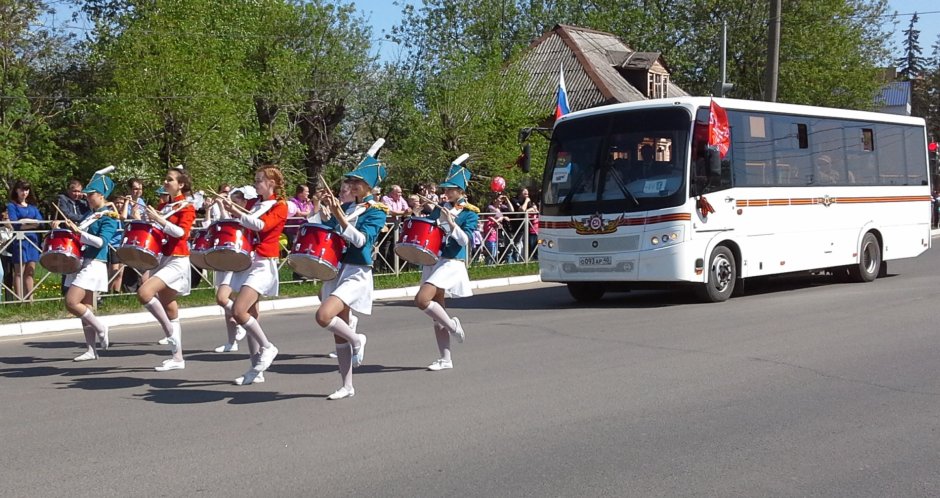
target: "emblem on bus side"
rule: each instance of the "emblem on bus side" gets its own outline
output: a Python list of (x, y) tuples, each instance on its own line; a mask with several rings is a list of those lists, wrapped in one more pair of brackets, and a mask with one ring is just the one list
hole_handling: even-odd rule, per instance
[(577, 222), (572, 216), (571, 223), (575, 229), (577, 234), (581, 235), (608, 234), (616, 232), (620, 222), (623, 218), (623, 215), (616, 219), (605, 221), (603, 217), (600, 213), (596, 213)]
[(825, 196), (820, 198), (816, 198), (814, 199), (814, 203), (818, 204), (822, 204), (826, 207), (830, 206), (832, 204), (836, 203), (836, 198), (835, 198), (828, 195)]

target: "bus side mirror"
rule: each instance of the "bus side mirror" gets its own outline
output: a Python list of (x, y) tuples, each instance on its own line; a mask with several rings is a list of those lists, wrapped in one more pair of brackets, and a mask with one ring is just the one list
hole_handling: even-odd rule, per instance
[(719, 151), (711, 148), (706, 148), (706, 162), (708, 169), (708, 177), (721, 177), (721, 160)]
[(528, 173), (530, 170), (531, 155), (530, 146), (528, 143), (525, 143), (522, 148), (522, 153), (516, 158), (515, 165), (519, 167), (524, 173)]

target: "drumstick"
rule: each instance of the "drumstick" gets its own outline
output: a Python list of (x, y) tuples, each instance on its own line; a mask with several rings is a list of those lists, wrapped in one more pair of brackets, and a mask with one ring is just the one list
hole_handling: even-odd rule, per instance
[(78, 227), (70, 220), (68, 218), (61, 210), (62, 209), (58, 208), (57, 204), (52, 204), (55, 209), (62, 217), (65, 222), (69, 227), (71, 229), (74, 231), (78, 231)]
[(334, 193), (333, 193), (328, 184), (322, 175), (323, 174), (318, 174), (318, 177), (321, 183), (326, 190), (329, 195), (333, 197), (335, 197)]
[(244, 214), (250, 214), (250, 211), (237, 204), (232, 202), (230, 198), (222, 195), (212, 189), (207, 187), (206, 190), (214, 197), (220, 199), (225, 199), (229, 200), (231, 205), (237, 210)]

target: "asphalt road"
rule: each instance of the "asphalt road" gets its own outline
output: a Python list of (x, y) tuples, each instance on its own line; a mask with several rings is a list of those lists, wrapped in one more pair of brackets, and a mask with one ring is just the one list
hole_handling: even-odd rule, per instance
[(359, 328), (370, 337), (364, 366), (355, 373), (356, 397), (334, 402), (324, 398), (340, 385), (327, 333), (315, 325), (312, 310), (265, 314), (261, 321), (281, 351), (264, 384), (237, 386), (230, 381), (248, 367), (244, 353), (212, 354), (225, 335), (219, 318), (184, 321), (187, 369), (163, 374), (151, 369), (165, 357), (156, 324), (113, 329), (116, 346), (96, 362), (71, 363), (80, 350), (80, 333), (0, 340), (0, 495), (7, 496), (540, 496), (940, 496), (940, 334), (937, 330), (940, 251), (934, 250), (914, 260), (891, 263), (890, 276), (869, 284), (839, 283), (824, 277), (789, 278), (750, 287), (748, 294), (721, 304), (700, 304), (684, 293), (640, 292), (607, 296), (597, 307), (576, 306), (562, 286), (544, 284), (491, 290), (452, 303), (467, 332), (467, 343), (454, 345), (455, 370), (431, 373), (423, 368), (437, 357), (430, 321), (407, 301), (381, 302)]

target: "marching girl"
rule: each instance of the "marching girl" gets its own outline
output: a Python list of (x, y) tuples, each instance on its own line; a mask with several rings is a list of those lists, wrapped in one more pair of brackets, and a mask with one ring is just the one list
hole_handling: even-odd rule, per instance
[(338, 390), (328, 396), (327, 400), (336, 400), (354, 396), (355, 392), (352, 382), (352, 368), (362, 364), (367, 336), (358, 333), (350, 326), (352, 311), (367, 315), (371, 314), (373, 289), (372, 264), (372, 250), (375, 239), (385, 224), (387, 208), (375, 201), (371, 192), (387, 174), (384, 167), (374, 156), (385, 140), (379, 140), (372, 147), (356, 169), (344, 175), (344, 186), (354, 198), (354, 202), (344, 203), (328, 193), (323, 196), (323, 202), (333, 217), (324, 224), (335, 228), (349, 245), (341, 259), (341, 268), (337, 278), (323, 283), (321, 291), (321, 304), (315, 315), (318, 324), (334, 335), (339, 371), (343, 384)]
[[(216, 289), (216, 303), (223, 308), (227, 332), (227, 342), (213, 350), (218, 353), (238, 351), (238, 342), (245, 338), (246, 332), (244, 328), (236, 322), (233, 315), (234, 303), (231, 299), (232, 289), (231, 284), (233, 272), (216, 270), (214, 274), (214, 285)], [(248, 185), (229, 192), (222, 192), (223, 197), (226, 193), (232, 203), (247, 211), (247, 202), (256, 199), (257, 195), (253, 186)], [(220, 201), (212, 205), (220, 219), (228, 219), (234, 216), (227, 212)], [(259, 375), (254, 382), (264, 382), (263, 375)]]
[(99, 357), (95, 348), (96, 338), (101, 341), (101, 348), (105, 350), (109, 347), (108, 327), (95, 316), (92, 309), (96, 292), (106, 292), (108, 288), (108, 244), (118, 229), (117, 215), (106, 202), (108, 195), (113, 191), (114, 182), (106, 175), (115, 168), (110, 167), (97, 171), (83, 192), (87, 194), (87, 200), (91, 211), (78, 227), (71, 221), (65, 222), (71, 229), (79, 234), (82, 247), (82, 265), (80, 270), (65, 277), (64, 285), (67, 289), (65, 297), (66, 309), (73, 315), (81, 319), (87, 348), (84, 353), (74, 358), (76, 362), (94, 360)]
[[(256, 170), (254, 186), (258, 196), (248, 213), (241, 214), (238, 220), (242, 226), (256, 233), (256, 240), (251, 265), (248, 269), (232, 274), (229, 283), (231, 291), (238, 293), (233, 305), (232, 313), (236, 322), (246, 330), (249, 344), (251, 368), (234, 381), (239, 385), (245, 385), (263, 381), (263, 372), (267, 370), (278, 353), (277, 347), (270, 342), (257, 319), (259, 315), (257, 304), (261, 296), (277, 296), (279, 284), (278, 259), (280, 252), (279, 240), (287, 218), (288, 209), (283, 192), (284, 178), (279, 169), (272, 165), (265, 165)], [(238, 212), (230, 199), (220, 198), (223, 207), (231, 213)]]
[(169, 170), (164, 180), (163, 189), (170, 200), (159, 211), (150, 206), (146, 207), (148, 219), (161, 227), (166, 237), (166, 241), (162, 246), (160, 263), (138, 290), (138, 300), (157, 320), (164, 332), (172, 357), (155, 367), (155, 371), (166, 371), (186, 368), (182, 353), (181, 328), (178, 316), (178, 305), (176, 299), (178, 295), (189, 295), (191, 285), (191, 277), (188, 240), (196, 215), (195, 208), (186, 199), (186, 195), (191, 193), (192, 183), (188, 174), (181, 166)]
[(440, 258), (434, 266), (423, 266), (420, 289), (415, 298), (415, 305), (433, 320), (440, 358), (429, 365), (427, 370), (438, 371), (453, 368), (450, 336), (454, 335), (459, 343), (464, 342), (465, 335), (459, 319), (448, 315), (445, 309), (445, 297), (464, 297), (472, 295), (466, 264), (467, 248), (472, 233), (477, 229), (479, 209), (466, 202), (465, 192), (471, 173), (462, 163), (468, 158), (469, 154), (463, 154), (452, 163), (447, 178), (438, 185), (444, 189), (445, 204), (434, 209), (429, 218), (438, 220), (446, 235)]

